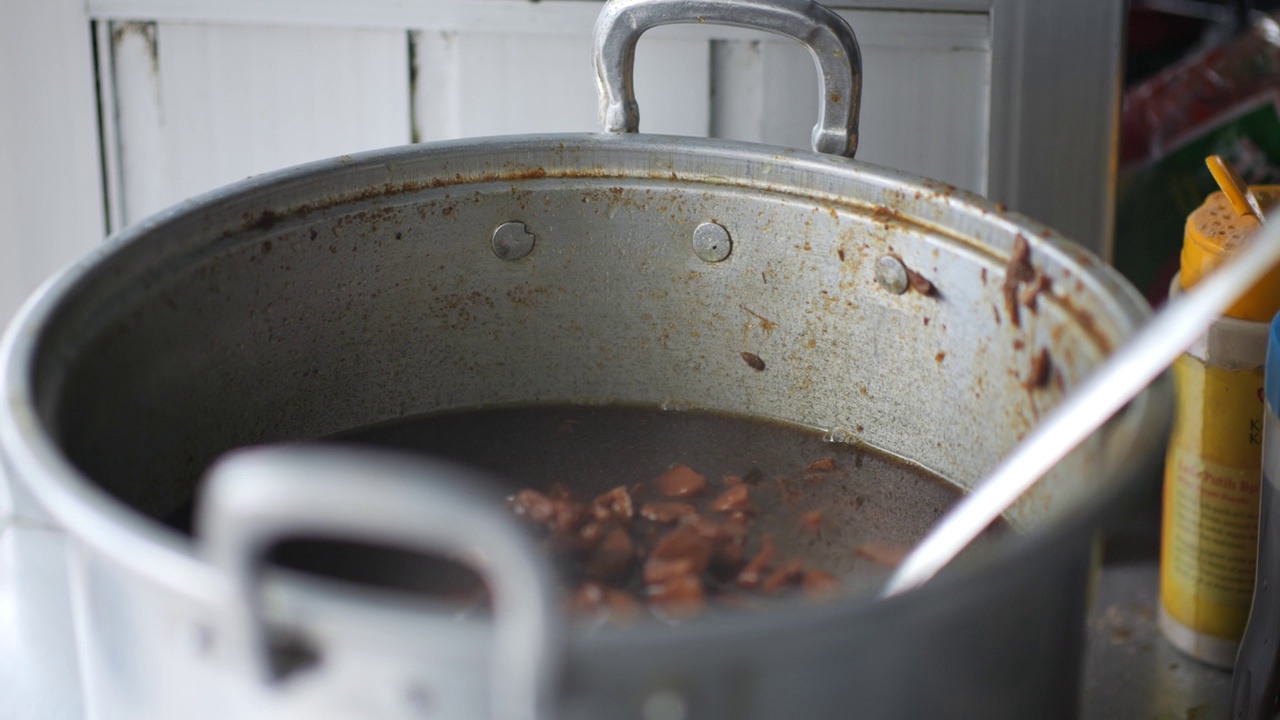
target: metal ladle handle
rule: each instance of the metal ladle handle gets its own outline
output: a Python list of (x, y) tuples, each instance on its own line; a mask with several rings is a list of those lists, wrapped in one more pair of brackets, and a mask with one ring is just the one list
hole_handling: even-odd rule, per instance
[(258, 588), (261, 564), (268, 549), (289, 538), (331, 538), (400, 547), (454, 558), (477, 571), (489, 587), (493, 608), (489, 695), (492, 717), (504, 720), (542, 720), (552, 717), (551, 706), (562, 659), (560, 610), (553, 571), (536, 542), (513, 521), (497, 496), (482, 491), (486, 481), (452, 466), (374, 451), (312, 446), (308, 447), (267, 447), (237, 451), (220, 460), (210, 471), (199, 507), (198, 531), (206, 556), (227, 577), (230, 597), (220, 631), (231, 657), (249, 662), (265, 684), (272, 678)]
[(596, 21), (593, 44), (602, 126), (608, 133), (636, 133), (639, 129), (639, 111), (633, 84), (635, 48), (642, 33), (659, 25), (707, 23), (742, 27), (785, 35), (804, 44), (812, 53), (823, 83), (818, 122), (813, 129), (812, 144), (816, 152), (853, 157), (857, 149), (862, 70), (860, 50), (852, 29), (838, 14), (812, 0), (609, 0)]

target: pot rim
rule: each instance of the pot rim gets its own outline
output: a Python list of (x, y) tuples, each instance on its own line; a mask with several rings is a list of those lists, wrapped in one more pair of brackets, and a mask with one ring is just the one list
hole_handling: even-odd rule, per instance
[[(125, 249), (144, 242), (170, 222), (233, 201), (243, 202), (273, 188), (316, 180), (340, 171), (375, 171), (383, 167), (393, 176), (396, 165), (434, 154), (500, 153), (594, 152), (600, 158), (624, 152), (662, 153), (700, 160), (752, 161), (799, 168), (810, 182), (826, 177), (835, 181), (851, 176), (889, 190), (928, 194), (957, 219), (966, 221), (965, 230), (1024, 235), (1034, 250), (1077, 268), (1091, 292), (1105, 292), (1115, 299), (1131, 330), (1144, 322), (1151, 309), (1137, 291), (1110, 266), (1047, 227), (967, 191), (853, 159), (737, 141), (652, 135), (551, 134), (477, 138), (395, 147), (311, 162), (223, 186), (165, 209), (108, 238), (103, 244), (45, 281), (16, 314), (0, 341), (0, 383), (4, 388), (5, 412), (0, 412), (0, 455), (13, 477), (77, 542), (176, 594), (207, 604), (221, 600), (222, 580), (213, 566), (201, 555), (196, 537), (186, 538), (139, 513), (95, 484), (62, 454), (44, 424), (33, 386), (44, 328), (74, 296), (75, 289)], [(874, 596), (837, 599), (821, 605), (792, 604), (767, 614), (774, 622), (762, 623), (763, 617), (733, 618), (698, 625), (730, 632), (732, 628), (786, 625), (800, 617), (849, 615), (871, 606), (908, 607), (966, 577), (1000, 571), (1044, 543), (1054, 541), (1116, 498), (1132, 481), (1133, 469), (1116, 470), (1116, 479), (1040, 532), (1017, 536), (961, 572), (944, 572), (927, 586), (884, 601)], [(837, 202), (846, 205), (864, 202), (811, 187), (781, 186), (757, 179), (691, 172), (651, 166), (649, 178), (804, 195), (818, 202)], [(1166, 427), (1173, 404), (1167, 383), (1157, 383), (1145, 390), (1131, 406), (1137, 425)], [(637, 172), (627, 167), (560, 175), (516, 165), (507, 176), (457, 179), (457, 183), (500, 182), (543, 177), (637, 178)], [(1141, 460), (1152, 460), (1159, 450), (1161, 433), (1142, 433), (1131, 454)], [(958, 239), (973, 242), (936, 218), (915, 217), (903, 211), (903, 219)], [(653, 634), (649, 623), (639, 632), (625, 630), (597, 634), (601, 637)], [(388, 182), (388, 196), (432, 186), (393, 189)], [(281, 210), (279, 218), (318, 208)], [(670, 628), (687, 636), (691, 627)], [(332, 206), (350, 201), (336, 197)]]

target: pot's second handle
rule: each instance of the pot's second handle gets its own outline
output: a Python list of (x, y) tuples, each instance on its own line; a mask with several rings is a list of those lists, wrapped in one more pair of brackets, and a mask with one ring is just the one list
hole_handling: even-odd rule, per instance
[(798, 40), (812, 52), (823, 80), (819, 119), (812, 136), (813, 150), (853, 158), (857, 148), (862, 69), (860, 51), (853, 31), (838, 14), (812, 0), (608, 0), (596, 22), (593, 45), (603, 129), (611, 133), (636, 133), (639, 128), (639, 112), (633, 85), (635, 49), (640, 35), (653, 27), (670, 24), (707, 23), (736, 26), (776, 33)]
[(218, 461), (208, 476), (199, 509), (198, 530), (207, 556), (226, 576), (231, 594), (226, 625), (220, 629), (230, 652), (254, 666), (265, 683), (272, 679), (257, 585), (263, 557), (270, 548), (288, 538), (332, 538), (401, 547), (451, 557), (475, 569), (486, 582), (493, 602), (490, 696), (493, 719), (534, 720), (551, 717), (550, 706), (561, 663), (560, 611), (554, 574), (538, 546), (512, 519), (496, 496), (482, 491), (486, 481), (454, 466), (426, 462), (389, 453), (320, 446), (283, 446), (239, 450)]

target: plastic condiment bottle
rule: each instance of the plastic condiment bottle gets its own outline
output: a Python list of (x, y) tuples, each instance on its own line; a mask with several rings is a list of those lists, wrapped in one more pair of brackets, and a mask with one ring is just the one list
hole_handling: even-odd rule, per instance
[[(1269, 322), (1280, 308), (1280, 273), (1273, 272), (1232, 307), (1174, 366), (1177, 409), (1166, 460), (1161, 546), (1159, 626), (1168, 640), (1186, 654), (1213, 665), (1233, 667), (1246, 625), (1254, 586), (1261, 473), (1263, 381)], [(1191, 287), (1228, 258), (1258, 226), (1257, 218), (1239, 214), (1222, 192), (1215, 192), (1187, 218), (1180, 272), (1172, 292)], [(1280, 196), (1280, 186), (1252, 188), (1264, 206)]]
[(1276, 315), (1270, 328), (1265, 377), (1265, 405), (1263, 425), (1263, 455), (1257, 569), (1251, 614), (1236, 662), (1232, 685), (1232, 717), (1250, 720), (1272, 719), (1280, 709), (1280, 646), (1280, 588), (1276, 587), (1280, 579), (1280, 451), (1280, 367), (1280, 315)]

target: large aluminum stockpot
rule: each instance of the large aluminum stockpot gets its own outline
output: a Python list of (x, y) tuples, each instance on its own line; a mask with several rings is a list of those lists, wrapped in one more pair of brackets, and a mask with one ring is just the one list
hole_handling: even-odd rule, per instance
[[(260, 450), (226, 461), (208, 482), (196, 539), (158, 521), (192, 498), (203, 470), (228, 449), (316, 437), (429, 411), (517, 403), (606, 401), (703, 408), (775, 418), (830, 430), (836, 439), (888, 449), (968, 488), (1148, 315), (1144, 302), (1112, 269), (1047, 229), (955, 189), (840, 157), (731, 142), (623, 134), (531, 136), (421, 145), (348, 156), (254, 178), (179, 205), (130, 228), (46, 285), (24, 308), (5, 337), (0, 448), (19, 512), (47, 512), (72, 537), (72, 587), (86, 704), (96, 718), (355, 717), (775, 718), (894, 717), (1074, 717), (1095, 526), (1152, 469), (1171, 413), (1167, 387), (1152, 387), (1009, 511), (1016, 532), (920, 589), (892, 599), (852, 598), (692, 623), (593, 629), (561, 622), (547, 564), (476, 478), (456, 468), (319, 448)], [(610, 3), (597, 42), (605, 94), (627, 107), (626, 58), (643, 28), (678, 17), (749, 23), (809, 38), (823, 68), (848, 63), (839, 99), (829, 92), (822, 145), (851, 153), (856, 112), (856, 46), (840, 20), (808, 0), (668, 2)], [(263, 566), (265, 548), (296, 536), (331, 537), (453, 554), (476, 566), (494, 593), (494, 620), (455, 620), (432, 605)], [(1033, 299), (1005, 281), (1021, 245), (1050, 285)], [(1029, 381), (1042, 350), (1052, 360), (1046, 383)], [(906, 269), (928, 278), (933, 292), (911, 291)], [(743, 350), (764, 359), (763, 372), (743, 363)]]

